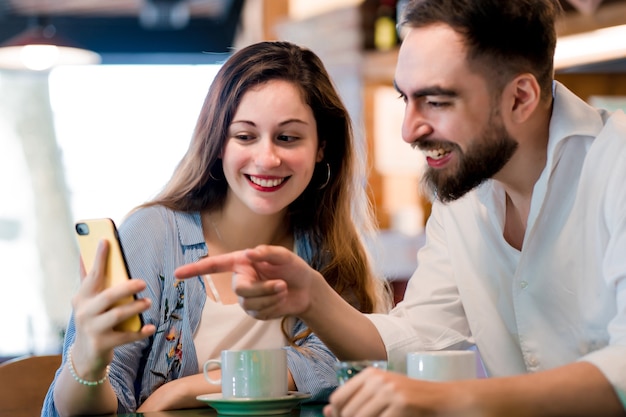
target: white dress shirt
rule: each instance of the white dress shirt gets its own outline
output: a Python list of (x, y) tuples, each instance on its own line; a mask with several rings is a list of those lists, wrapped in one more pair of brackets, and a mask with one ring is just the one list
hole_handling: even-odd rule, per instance
[(477, 347), (489, 376), (505, 376), (545, 370), (581, 360), (591, 362), (600, 369), (616, 389), (626, 408), (626, 117), (621, 111), (612, 115), (592, 108), (560, 84), (556, 83), (546, 166), (535, 186), (522, 251), (516, 250), (504, 240), (505, 194), (500, 184), (490, 180), (458, 200), (446, 205), (436, 202), (426, 228), (426, 244), (418, 253), (418, 267), (409, 282), (404, 299), (389, 315), (369, 315), (384, 340), (392, 369), (404, 370), (407, 351), (434, 350)]

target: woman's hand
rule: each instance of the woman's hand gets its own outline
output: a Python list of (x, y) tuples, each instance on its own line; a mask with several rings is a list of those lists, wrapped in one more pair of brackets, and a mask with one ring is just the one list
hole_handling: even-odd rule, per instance
[(107, 365), (111, 362), (114, 347), (139, 340), (152, 335), (155, 331), (155, 325), (146, 325), (138, 332), (126, 332), (114, 330), (115, 326), (130, 317), (147, 310), (152, 302), (148, 299), (138, 299), (133, 302), (116, 306), (118, 302), (141, 291), (146, 288), (146, 284), (143, 280), (137, 279), (128, 280), (110, 288), (105, 288), (105, 278), (104, 271), (109, 249), (108, 242), (104, 240), (100, 242), (92, 270), (87, 275), (81, 261), (81, 284), (77, 293), (72, 299), (72, 305), (75, 319), (76, 333), (72, 355), (73, 364), (78, 375), (87, 380), (97, 380), (101, 378)]
[[(152, 303), (147, 299), (139, 299), (123, 305), (115, 305), (121, 300), (131, 297), (146, 288), (146, 283), (141, 280), (127, 280), (110, 288), (105, 288), (105, 277), (104, 273), (109, 247), (105, 240), (99, 244), (92, 270), (87, 275), (81, 261), (81, 284), (77, 293), (72, 299), (72, 304), (76, 331), (73, 345), (66, 363), (54, 386), (54, 401), (60, 415), (110, 414), (117, 410), (118, 400), (108, 378), (106, 369), (112, 360), (114, 347), (139, 340), (152, 335), (156, 330), (154, 325), (146, 325), (138, 332), (126, 332), (113, 330), (115, 326), (130, 317), (146, 310)], [(79, 380), (95, 382), (93, 386)]]
[[(199, 408), (205, 404), (196, 399), (197, 396), (207, 394), (221, 392), (221, 386), (208, 383), (202, 373), (194, 375), (180, 378), (166, 383), (153, 392), (142, 404), (137, 410), (138, 413), (179, 409)], [(219, 369), (212, 372), (211, 378), (219, 379), (221, 375)]]

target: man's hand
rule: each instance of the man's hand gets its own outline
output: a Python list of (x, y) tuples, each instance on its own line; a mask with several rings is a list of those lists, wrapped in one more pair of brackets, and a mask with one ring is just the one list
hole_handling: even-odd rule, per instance
[(338, 388), (330, 397), (330, 404), (324, 408), (324, 416), (329, 417), (349, 417), (353, 416), (366, 417), (407, 417), (434, 416), (485, 417), (479, 413), (468, 391), (461, 387), (468, 382), (429, 382), (412, 379), (400, 374), (373, 368), (367, 368), (351, 379), (344, 385)]
[(324, 410), (325, 417), (396, 417), (413, 416), (464, 417), (519, 417), (568, 416), (572, 417), (603, 416), (624, 416), (624, 410), (612, 386), (597, 367), (589, 363), (582, 361), (539, 372), (511, 376), (443, 382), (431, 382), (409, 378), (403, 375), (374, 368), (365, 369), (333, 393), (330, 398), (330, 403)]
[(252, 316), (259, 319), (271, 319), (281, 317), (286, 315), (305, 316), (311, 304), (311, 287), (316, 279), (323, 281), (323, 277), (293, 252), (283, 247), (262, 245), (255, 248), (204, 258), (195, 263), (182, 266), (175, 271), (175, 276), (180, 279), (187, 278), (209, 273), (228, 272), (233, 271), (233, 289), (239, 297), (239, 304)]

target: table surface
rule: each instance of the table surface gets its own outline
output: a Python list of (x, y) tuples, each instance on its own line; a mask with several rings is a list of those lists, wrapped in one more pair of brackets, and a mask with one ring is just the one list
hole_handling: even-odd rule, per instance
[[(177, 410), (141, 413), (119, 414), (113, 415), (119, 417), (220, 417), (226, 415), (218, 414), (216, 410), (210, 407), (203, 407), (205, 408), (182, 410)], [(318, 404), (316, 405), (303, 405), (295, 408), (288, 414), (282, 414), (278, 415), (274, 414), (255, 414), (253, 410), (250, 410), (250, 414), (246, 413), (245, 416), (252, 417), (258, 416), (273, 417), (323, 417), (322, 409), (324, 405)]]

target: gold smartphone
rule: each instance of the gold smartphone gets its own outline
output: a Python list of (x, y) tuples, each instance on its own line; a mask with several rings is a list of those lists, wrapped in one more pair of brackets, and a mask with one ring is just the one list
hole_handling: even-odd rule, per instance
[[(108, 257), (105, 268), (105, 288), (110, 287), (121, 281), (131, 279), (126, 261), (119, 239), (116, 226), (112, 219), (105, 218), (95, 219), (83, 220), (76, 222), (75, 227), (81, 258), (87, 273), (92, 269), (96, 257), (97, 249), (100, 240), (107, 240), (109, 244), (109, 250)], [(133, 316), (117, 325), (114, 329), (121, 331), (131, 331), (136, 332), (141, 329), (143, 322), (140, 314)], [(136, 298), (133, 296), (120, 301), (117, 305), (131, 302)]]

